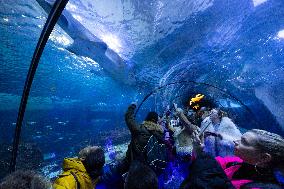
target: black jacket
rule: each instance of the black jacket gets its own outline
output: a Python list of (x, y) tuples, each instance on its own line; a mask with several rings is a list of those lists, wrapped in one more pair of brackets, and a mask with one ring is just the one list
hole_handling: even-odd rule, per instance
[(129, 170), (130, 165), (133, 160), (146, 161), (142, 158), (144, 158), (143, 149), (146, 145), (152, 134), (159, 140), (163, 141), (163, 133), (162, 128), (158, 125), (153, 123), (147, 122), (141, 123), (143, 124), (138, 124), (135, 120), (134, 115), (134, 111), (136, 107), (135, 105), (130, 105), (125, 115), (125, 120), (128, 127), (131, 133), (131, 140), (126, 153), (126, 157), (122, 161), (108, 167), (101, 179), (101, 185), (107, 188), (113, 189), (114, 188), (123, 188), (124, 183), (121, 175), (125, 173)]
[(212, 157), (204, 153), (203, 153), (198, 156), (196, 160), (193, 161), (190, 167), (190, 173), (187, 178), (183, 181), (180, 187), (182, 189), (234, 189), (234, 188), (230, 181), (227, 177), (223, 170), (216, 160)]
[(135, 105), (130, 105), (125, 115), (125, 120), (128, 127), (131, 133), (131, 142), (128, 148), (128, 150), (126, 154), (127, 158), (131, 161), (135, 159), (141, 160), (142, 157), (143, 159), (143, 149), (146, 145), (150, 137), (153, 135), (156, 137), (159, 142), (163, 142), (163, 129), (159, 125), (152, 122), (150, 122), (146, 121), (141, 124), (137, 123), (134, 116), (134, 112), (136, 107)]

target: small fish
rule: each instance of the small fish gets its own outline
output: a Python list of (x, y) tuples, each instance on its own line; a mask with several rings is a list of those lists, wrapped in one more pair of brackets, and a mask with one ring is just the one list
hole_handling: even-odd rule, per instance
[(30, 121), (28, 122), (27, 123), (27, 124), (32, 125), (36, 124), (38, 122)]
[(197, 94), (195, 97), (191, 98), (190, 103), (190, 105), (193, 103), (199, 102), (202, 98), (203, 100), (204, 95), (200, 94)]
[(190, 106), (194, 106), (192, 108), (197, 110), (197, 108), (198, 110), (200, 106), (198, 105), (200, 104), (196, 104), (201, 101), (201, 99), (205, 98), (203, 97), (205, 96), (201, 94), (197, 94), (195, 97), (191, 98), (191, 99), (189, 103)]
[(33, 139), (39, 139), (43, 137), (39, 135), (38, 136), (34, 136)]
[(66, 123), (64, 122), (56, 122), (60, 125), (66, 125)]
[(47, 160), (52, 159), (56, 157), (56, 154), (54, 153), (47, 153), (42, 156), (44, 156), (44, 160)]

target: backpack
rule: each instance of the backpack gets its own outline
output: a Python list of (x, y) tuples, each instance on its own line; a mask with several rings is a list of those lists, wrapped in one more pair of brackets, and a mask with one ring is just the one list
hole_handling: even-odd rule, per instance
[(145, 156), (146, 163), (158, 174), (162, 173), (166, 167), (167, 163), (167, 154), (166, 145), (159, 142), (155, 136), (153, 135), (152, 134), (147, 143), (143, 149), (143, 152)]

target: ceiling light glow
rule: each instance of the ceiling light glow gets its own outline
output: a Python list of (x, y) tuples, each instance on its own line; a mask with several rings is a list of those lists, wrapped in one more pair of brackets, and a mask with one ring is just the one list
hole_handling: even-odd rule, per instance
[(268, 0), (253, 0), (254, 7), (258, 6), (262, 4)]
[(109, 48), (113, 50), (117, 53), (119, 53), (121, 48), (121, 44), (120, 41), (115, 35), (111, 34), (107, 34), (102, 36), (102, 40), (107, 44)]

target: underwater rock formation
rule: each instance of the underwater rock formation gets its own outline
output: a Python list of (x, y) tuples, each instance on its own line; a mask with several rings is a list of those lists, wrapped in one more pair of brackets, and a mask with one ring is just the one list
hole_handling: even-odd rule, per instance
[[(43, 162), (43, 155), (41, 151), (35, 144), (29, 143), (22, 143), (19, 147), (16, 168), (18, 170), (38, 170)], [(12, 150), (12, 146), (8, 144), (2, 143), (0, 146), (0, 155), (1, 159), (0, 164), (0, 179), (6, 176), (9, 172), (9, 165), (11, 160)]]

